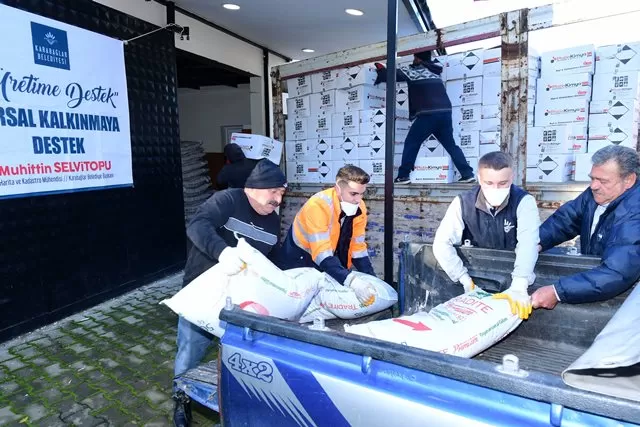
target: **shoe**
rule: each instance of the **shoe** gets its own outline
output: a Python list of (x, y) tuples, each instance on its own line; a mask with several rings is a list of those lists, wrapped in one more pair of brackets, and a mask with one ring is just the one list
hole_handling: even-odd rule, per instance
[(406, 184), (410, 184), (410, 178), (408, 177), (397, 177), (394, 181), (395, 184), (405, 185)]
[(173, 421), (174, 421), (174, 427), (190, 427), (192, 418), (190, 401), (189, 397), (182, 391), (177, 391), (173, 398), (175, 402)]
[(466, 178), (462, 178), (458, 180), (458, 183), (475, 183), (476, 181), (476, 180), (475, 176), (473, 176)]

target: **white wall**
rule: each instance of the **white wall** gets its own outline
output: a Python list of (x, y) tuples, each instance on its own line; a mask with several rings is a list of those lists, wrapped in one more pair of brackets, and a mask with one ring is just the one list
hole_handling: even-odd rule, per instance
[(221, 136), (221, 127), (229, 125), (244, 125), (249, 128), (251, 121), (251, 106), (249, 85), (241, 85), (237, 88), (219, 86), (207, 87), (200, 90), (178, 89), (178, 99), (181, 140), (187, 140), (204, 141), (205, 152), (222, 152), (224, 145)]

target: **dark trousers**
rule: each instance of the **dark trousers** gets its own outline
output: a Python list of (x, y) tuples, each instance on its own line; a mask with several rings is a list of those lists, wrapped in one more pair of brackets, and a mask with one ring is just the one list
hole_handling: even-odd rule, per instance
[(461, 149), (456, 144), (453, 137), (453, 133), (451, 112), (440, 112), (418, 115), (411, 126), (404, 144), (404, 148), (401, 165), (399, 169), (398, 177), (408, 177), (410, 173), (413, 169), (418, 152), (422, 143), (432, 134), (438, 139), (451, 158), (455, 166), (460, 173), (463, 179), (469, 178), (473, 176), (473, 169), (468, 165), (465, 157)]

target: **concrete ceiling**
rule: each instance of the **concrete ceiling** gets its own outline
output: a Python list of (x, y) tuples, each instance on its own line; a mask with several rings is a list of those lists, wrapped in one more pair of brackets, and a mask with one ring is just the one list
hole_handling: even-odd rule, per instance
[[(293, 59), (304, 59), (345, 49), (386, 40), (387, 14), (387, 0), (183, 0), (179, 0), (174, 3), (184, 9), (250, 40)], [(398, 0), (398, 36), (412, 35), (420, 32), (411, 17), (403, 0)], [(351, 16), (345, 13), (345, 8), (361, 9), (365, 15), (358, 17)], [(233, 11), (222, 8), (222, 3), (233, 3), (240, 6), (240, 10)], [(305, 48), (315, 49), (315, 53), (305, 53), (301, 51)]]

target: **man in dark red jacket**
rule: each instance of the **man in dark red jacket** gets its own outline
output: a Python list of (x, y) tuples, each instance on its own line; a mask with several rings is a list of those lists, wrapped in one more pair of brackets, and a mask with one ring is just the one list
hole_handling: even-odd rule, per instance
[(593, 269), (562, 278), (556, 284), (540, 288), (531, 296), (534, 308), (553, 309), (558, 302), (569, 303), (583, 303), (607, 300), (629, 289), (640, 277), (640, 184), (637, 177), (640, 172), (640, 160), (636, 151), (627, 147), (611, 145), (597, 151), (592, 157), (591, 184), (578, 198), (563, 205), (540, 227), (540, 249), (545, 250), (580, 235), (581, 254), (601, 257), (601, 264)]

